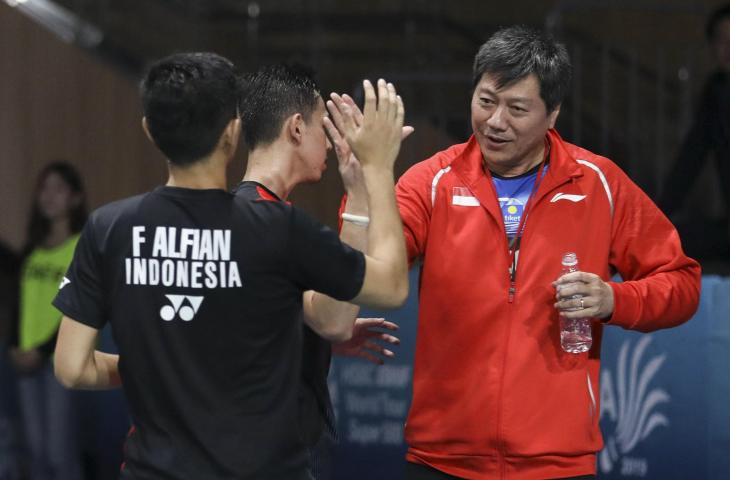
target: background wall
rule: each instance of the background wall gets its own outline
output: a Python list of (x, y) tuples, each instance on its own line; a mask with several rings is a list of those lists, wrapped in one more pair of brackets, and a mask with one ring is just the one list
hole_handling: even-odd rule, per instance
[(0, 3), (0, 151), (0, 200), (1, 210), (0, 237), (18, 249), (24, 240), (26, 224), (37, 173), (47, 163), (56, 159), (67, 159), (79, 167), (84, 176), (90, 205), (96, 206), (114, 199), (141, 192), (157, 184), (164, 178), (165, 167), (163, 159), (148, 142), (140, 128), (141, 113), (135, 84), (116, 70), (77, 48), (66, 44), (12, 8)]
[[(478, 46), (497, 26), (518, 23), (551, 26), (568, 44), (576, 69), (573, 91), (565, 101), (558, 125), (564, 138), (615, 159), (649, 194), (656, 194), (693, 112), (696, 95), (711, 64), (703, 36), (704, 15), (722, 0), (683, 1), (539, 1), (517, 0), (504, 4), (469, 1), (422, 0), (357, 3), (328, 0), (273, 0), (266, 2), (175, 0), (100, 2), (88, 0), (58, 0), (104, 30), (101, 47), (87, 51), (62, 40), (8, 5), (14, 0), (0, 1), (0, 203), (3, 207), (0, 225), (0, 239), (17, 249), (22, 243), (36, 173), (48, 162), (63, 157), (77, 164), (86, 178), (90, 207), (152, 188), (165, 180), (165, 161), (144, 136), (139, 126), (141, 115), (136, 84), (145, 62), (179, 49), (215, 50), (234, 59), (244, 71), (274, 61), (299, 60), (317, 68), (323, 92), (356, 90), (361, 78), (383, 76), (396, 82), (406, 102), (407, 120), (417, 131), (404, 145), (396, 174), (450, 144), (465, 140), (469, 133), (468, 109), (471, 61)], [(341, 189), (333, 154), (328, 171), (320, 185), (299, 187), (293, 196), (294, 202), (333, 226)], [(703, 213), (722, 214), (714, 178), (708, 172), (695, 190), (695, 204)], [(243, 147), (229, 170), (231, 184), (240, 178), (245, 166)], [(261, 9), (257, 17), (250, 14), (252, 4)]]

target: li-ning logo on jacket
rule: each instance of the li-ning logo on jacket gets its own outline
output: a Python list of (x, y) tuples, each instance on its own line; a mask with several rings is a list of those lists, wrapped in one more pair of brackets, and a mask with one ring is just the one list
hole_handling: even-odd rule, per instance
[(171, 305), (165, 305), (160, 310), (160, 318), (166, 321), (172, 321), (176, 315), (182, 320), (187, 322), (192, 320), (199, 309), (205, 297), (201, 296), (169, 295), (165, 295)]
[(579, 202), (585, 199), (587, 195), (580, 195), (568, 194), (560, 192), (553, 196), (549, 202), (554, 203), (560, 200), (568, 200), (575, 203)]
[(601, 417), (606, 416), (615, 423), (615, 430), (605, 429), (605, 447), (599, 454), (599, 466), (602, 473), (612, 472), (616, 466), (620, 466), (620, 475), (644, 477), (648, 474), (648, 459), (627, 456), (637, 445), (648, 437), (655, 428), (669, 425), (669, 420), (665, 415), (656, 411), (658, 406), (671, 400), (669, 394), (661, 388), (649, 388), (650, 383), (660, 369), (666, 358), (665, 354), (654, 356), (642, 364), (642, 357), (651, 339), (647, 334), (638, 341), (631, 355), (630, 371), (627, 367), (627, 359), (631, 346), (628, 340), (622, 344), (618, 358), (614, 377), (611, 373), (611, 369), (604, 365), (601, 377)]

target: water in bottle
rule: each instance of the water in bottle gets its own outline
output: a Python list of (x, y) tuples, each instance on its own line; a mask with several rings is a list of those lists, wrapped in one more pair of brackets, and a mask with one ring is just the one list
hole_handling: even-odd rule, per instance
[[(560, 317), (560, 334), (561, 346), (564, 351), (571, 353), (580, 353), (588, 351), (592, 344), (591, 325), (590, 318), (585, 318), (571, 319)], [(563, 255), (562, 262), (562, 275), (573, 272), (579, 271), (577, 255), (571, 252)], [(570, 298), (582, 298), (579, 294)], [(579, 306), (576, 310), (580, 310)]]

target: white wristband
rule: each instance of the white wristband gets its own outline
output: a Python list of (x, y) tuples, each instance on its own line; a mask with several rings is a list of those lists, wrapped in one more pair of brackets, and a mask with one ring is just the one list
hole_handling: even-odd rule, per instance
[(369, 226), (369, 217), (365, 216), (357, 215), (346, 213), (342, 213), (342, 217), (343, 221), (351, 222), (359, 226)]

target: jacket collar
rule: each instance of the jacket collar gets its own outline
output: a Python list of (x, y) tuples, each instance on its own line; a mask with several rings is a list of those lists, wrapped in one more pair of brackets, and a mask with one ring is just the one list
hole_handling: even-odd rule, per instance
[[(462, 153), (454, 158), (450, 166), (455, 175), (459, 177), (484, 207), (501, 223), (501, 213), (489, 170), (485, 168), (482, 154), (476, 138), (472, 135), (469, 139)], [(566, 143), (554, 129), (550, 129), (547, 133), (547, 139), (550, 144), (550, 158), (548, 170), (536, 193), (535, 204), (550, 192), (559, 186), (571, 181), (573, 178), (582, 176), (582, 171), (575, 159), (567, 150)]]

